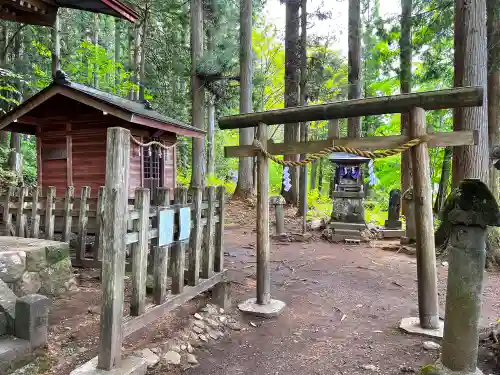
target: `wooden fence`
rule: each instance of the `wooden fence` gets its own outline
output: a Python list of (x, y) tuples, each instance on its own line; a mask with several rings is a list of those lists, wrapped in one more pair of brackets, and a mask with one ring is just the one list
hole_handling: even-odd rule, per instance
[[(74, 266), (90, 268), (100, 268), (102, 259), (102, 217), (104, 210), (104, 187), (100, 187), (97, 198), (90, 198), (90, 187), (82, 187), (79, 197), (75, 197), (74, 187), (68, 187), (63, 197), (57, 197), (55, 187), (48, 187), (45, 192), (39, 187), (28, 188), (24, 187), (18, 188), (10, 187), (0, 197), (0, 210), (2, 221), (3, 234), (31, 238), (42, 238), (67, 242), (71, 241), (75, 252), (72, 261)], [(224, 202), (223, 187), (208, 187), (203, 190), (179, 188), (175, 189), (175, 199), (170, 200), (170, 191), (165, 188), (158, 188), (155, 201), (148, 202), (148, 211), (147, 215), (149, 222), (148, 241), (152, 247), (158, 237), (158, 230), (155, 226), (157, 217), (161, 207), (180, 208), (180, 203), (184, 202), (184, 206), (191, 208), (192, 227), (202, 232), (201, 236), (202, 242), (207, 242), (209, 247), (221, 248), (222, 244), (222, 230)], [(132, 254), (133, 244), (137, 242), (138, 234), (134, 223), (138, 218), (137, 199), (143, 199), (137, 196), (127, 201), (129, 208), (126, 239), (127, 253)], [(197, 201), (200, 194), (202, 201)], [(130, 261), (127, 266), (130, 270)]]

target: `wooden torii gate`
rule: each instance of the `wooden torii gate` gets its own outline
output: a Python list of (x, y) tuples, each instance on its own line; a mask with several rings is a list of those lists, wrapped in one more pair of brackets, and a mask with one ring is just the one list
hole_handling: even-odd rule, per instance
[[(478, 144), (478, 135), (476, 131), (460, 131), (426, 134), (425, 111), (465, 107), (482, 106), (484, 97), (483, 87), (465, 87), (436, 91), (342, 101), (318, 105), (305, 106), (219, 118), (219, 128), (224, 129), (258, 127), (258, 141), (251, 145), (225, 147), (225, 157), (257, 157), (257, 277), (256, 298), (247, 301), (239, 306), (241, 310), (266, 316), (276, 316), (284, 307), (284, 303), (271, 299), (269, 262), (270, 252), (269, 229), (269, 155), (290, 155), (316, 153), (338, 146), (359, 150), (399, 149), (405, 142), (411, 144), (411, 156), (413, 168), (413, 190), (414, 194), (416, 231), (419, 323), (421, 329), (436, 330), (440, 327), (438, 299), (431, 188), (428, 148), (471, 145)], [(282, 124), (387, 114), (393, 113), (410, 113), (410, 135), (332, 139), (318, 141), (277, 143), (269, 142), (268, 135), (268, 125)]]

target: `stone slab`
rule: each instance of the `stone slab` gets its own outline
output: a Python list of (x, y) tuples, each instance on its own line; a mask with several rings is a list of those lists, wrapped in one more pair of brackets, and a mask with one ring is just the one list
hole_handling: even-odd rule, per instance
[(400, 323), (399, 328), (408, 333), (413, 334), (429, 337), (438, 338), (442, 338), (444, 330), (444, 321), (440, 319), (439, 322), (439, 329), (427, 329), (420, 327), (420, 322), (418, 317), (410, 317), (408, 318), (403, 318)]
[(256, 298), (252, 298), (243, 302), (238, 305), (238, 309), (243, 312), (259, 317), (270, 318), (279, 316), (280, 314), (286, 306), (286, 305), (283, 301), (271, 299), (269, 303), (265, 305), (261, 305), (256, 303)]
[(379, 232), (381, 232), (383, 236), (383, 238), (399, 238), (404, 237), (406, 233), (404, 230), (392, 229), (383, 229)]
[(353, 223), (339, 222), (331, 221), (328, 225), (329, 228), (337, 230), (355, 230), (362, 231), (366, 229), (367, 229), (367, 225), (363, 223)]
[(439, 360), (434, 364), (427, 365), (422, 368), (420, 374), (423, 375), (483, 375), (483, 372), (478, 368), (474, 371), (454, 371), (448, 368), (442, 364), (440, 360)]
[(6, 313), (9, 319), (9, 323), (11, 324), (14, 322), (16, 314), (16, 307), (17, 297), (8, 286), (5, 282), (0, 279), (0, 310)]
[(29, 342), (25, 340), (19, 339), (12, 336), (4, 336), (0, 338), (0, 373), (5, 373), (10, 366), (16, 362), (25, 358), (26, 356), (31, 355), (31, 351)]
[(128, 356), (130, 357), (123, 358), (121, 366), (108, 371), (99, 369), (97, 369), (98, 357), (95, 357), (89, 361), (72, 371), (69, 375), (145, 375), (147, 370), (147, 363), (146, 359), (134, 356)]

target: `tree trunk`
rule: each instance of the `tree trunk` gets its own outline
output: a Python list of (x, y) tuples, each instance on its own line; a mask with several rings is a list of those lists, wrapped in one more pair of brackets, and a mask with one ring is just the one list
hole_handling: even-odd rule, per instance
[[(488, 38), (488, 115), (489, 145), (490, 148), (500, 144), (500, 52), (500, 0), (487, 0), (487, 16)], [(489, 172), (489, 187), (494, 197), (499, 200), (499, 171), (491, 165)]]
[(146, 71), (146, 66), (147, 38), (148, 27), (149, 15), (149, 6), (146, 2), (146, 6), (144, 18), (142, 26), (141, 51), (140, 59), (139, 80), (138, 79), (139, 87), (139, 100), (145, 100), (145, 93)]
[[(301, 30), (300, 53), (300, 105), (307, 105), (307, 0), (301, 0)], [(299, 216), (304, 216), (307, 212), (307, 192), (308, 182), (307, 178), (308, 166), (306, 165), (301, 167), (300, 196), (300, 203), (298, 212)], [(303, 121), (300, 125), (301, 132), (300, 137), (302, 142), (307, 142), (308, 138), (308, 123)], [(305, 159), (307, 154), (302, 154), (300, 158)], [(303, 221), (304, 226), (303, 230), (305, 231), (305, 221)]]
[[(99, 40), (99, 14), (95, 12), (94, 17), (94, 22), (93, 29), (92, 42), (94, 45), (94, 54), (95, 54), (94, 58), (97, 59), (98, 48)], [(93, 68), (93, 86), (96, 88), (100, 87), (99, 86), (99, 73), (98, 71), (99, 67), (97, 63), (94, 63)]]
[[(21, 135), (15, 132), (11, 132), (10, 143), (9, 166), (11, 171), (15, 173), (17, 177), (17, 181), (22, 181), (21, 149)], [(22, 31), (21, 31), (16, 34), (14, 45), (14, 63), (15, 69), (18, 73), (20, 71), (21, 53)], [(19, 97), (15, 99), (22, 103), (22, 97), (20, 93), (20, 87), (16, 87), (19, 92)], [(10, 94), (11, 98), (13, 93)]]
[(434, 206), (434, 213), (438, 215), (439, 214), (447, 196), (448, 186), (450, 178), (451, 172), (451, 162), (453, 151), (453, 147), (446, 147), (444, 151), (443, 161), (440, 181), (438, 190)]
[(57, 71), (61, 69), (60, 62), (60, 48), (61, 50), (60, 43), (60, 19), (57, 14), (54, 25), (51, 32), (52, 40), (52, 77), (55, 77)]
[(120, 84), (120, 79), (121, 73), (120, 69), (121, 55), (121, 29), (120, 24), (121, 26), (120, 20), (117, 18), (114, 19), (115, 25), (115, 58), (114, 56), (115, 62), (115, 90), (117, 90)]
[[(8, 29), (6, 23), (2, 22), (0, 25), (0, 67), (5, 69), (6, 63), (6, 50), (8, 35)], [(9, 137), (8, 132), (4, 131), (0, 131), (0, 145), (5, 149), (9, 147)], [(7, 102), (3, 101), (0, 103), (0, 107), (2, 111), (1, 116), (7, 111)], [(2, 94), (5, 95), (5, 92)]]
[(321, 195), (323, 188), (323, 174), (324, 176), (323, 169), (323, 158), (320, 158), (318, 164), (319, 173), (318, 174), (318, 190)]
[(317, 178), (318, 164), (319, 164), (317, 160), (313, 162), (311, 167), (310, 184), (310, 189), (312, 190), (316, 189), (317, 185)]
[[(204, 84), (198, 75), (196, 70), (197, 64), (203, 53), (203, 4), (202, 0), (191, 0), (191, 7), (190, 11), (191, 23), (191, 90), (192, 112), (192, 124), (199, 129), (204, 129)], [(205, 184), (205, 140), (202, 138), (192, 138), (192, 166), (191, 187), (203, 187)]]
[[(400, 51), (400, 90), (402, 94), (409, 93), (411, 92), (411, 84), (412, 46), (411, 36), (412, 20), (412, 0), (401, 0), (402, 11), (401, 22)], [(412, 169), (410, 152), (409, 150), (402, 153), (401, 160), (401, 189), (403, 193), (412, 187)], [(409, 130), (409, 113), (403, 113), (401, 116), (401, 135), (407, 135)], [(406, 208), (403, 199), (402, 214), (406, 215)]]
[[(253, 111), (252, 104), (253, 71), (252, 66), (252, 0), (241, 0), (240, 3), (240, 113), (249, 113)], [(234, 196), (240, 197), (244, 198), (255, 194), (254, 185), (253, 157), (239, 158), (238, 175), (238, 180)], [(254, 128), (244, 128), (239, 130), (239, 141), (240, 145), (248, 145), (252, 144), (254, 136)]]
[[(348, 41), (348, 82), (349, 86), (348, 91), (348, 99), (357, 99), (361, 97), (360, 65), (361, 55), (361, 28), (360, 5), (360, 0), (349, 0)], [(359, 117), (348, 119), (348, 137), (352, 138), (361, 136), (361, 118)]]
[[(285, 93), (284, 95), (285, 107), (295, 107), (299, 105), (300, 56), (300, 45), (299, 38), (300, 18), (299, 13), (301, 0), (288, 0), (286, 3), (286, 17), (285, 40)], [(295, 205), (298, 203), (299, 181), (299, 167), (290, 167), (291, 190), (287, 192), (283, 191), (283, 195), (288, 203)], [(299, 124), (294, 124), (285, 127), (284, 134), (284, 138), (285, 142), (295, 142), (299, 140)], [(298, 155), (287, 155), (284, 160), (298, 160)]]
[(214, 98), (210, 98), (208, 101), (207, 116), (208, 127), (207, 134), (207, 176), (215, 176), (215, 105)]
[(487, 38), (486, 15), (486, 0), (456, 0), (455, 9), (455, 76), (454, 83), (456, 87), (473, 86), (480, 86), (484, 88), (484, 101), (482, 107), (457, 108), (454, 113), (454, 130), (477, 130), (479, 137), (477, 146), (464, 146), (458, 147), (454, 150), (453, 169), (453, 185), (457, 186), (460, 181), (466, 178), (477, 178), (488, 184), (489, 180), (488, 123), (487, 72)]
[[(132, 77), (132, 82), (137, 85), (139, 82), (140, 48), (140, 25), (135, 25), (132, 31), (130, 42), (131, 54), (130, 65), (130, 69)], [(129, 100), (138, 100), (138, 91), (136, 86), (129, 92)]]

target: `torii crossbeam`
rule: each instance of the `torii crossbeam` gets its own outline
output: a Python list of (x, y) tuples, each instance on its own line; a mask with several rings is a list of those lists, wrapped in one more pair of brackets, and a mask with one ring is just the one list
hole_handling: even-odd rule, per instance
[[(257, 298), (241, 305), (244, 310), (262, 315), (275, 315), (285, 306), (270, 299), (270, 284), (269, 257), (270, 252), (269, 229), (269, 159), (262, 150), (274, 155), (286, 155), (318, 152), (326, 148), (339, 145), (364, 150), (391, 149), (417, 138), (422, 142), (410, 149), (413, 168), (413, 187), (415, 207), (417, 239), (417, 262), (419, 323), (422, 329), (438, 331), (440, 325), (439, 314), (431, 189), (428, 147), (471, 146), (479, 143), (477, 131), (469, 130), (430, 134), (426, 134), (425, 111), (464, 107), (483, 106), (484, 90), (480, 87), (466, 87), (436, 91), (342, 101), (324, 104), (291, 108), (219, 118), (219, 126), (222, 130), (258, 126), (258, 137), (259, 145), (245, 145), (225, 148), (225, 157), (247, 157), (257, 155), (258, 164), (257, 187)], [(397, 136), (331, 139), (304, 143), (294, 142), (274, 144), (268, 140), (268, 125), (292, 123), (386, 114), (392, 113), (410, 113), (410, 131), (408, 136)]]

